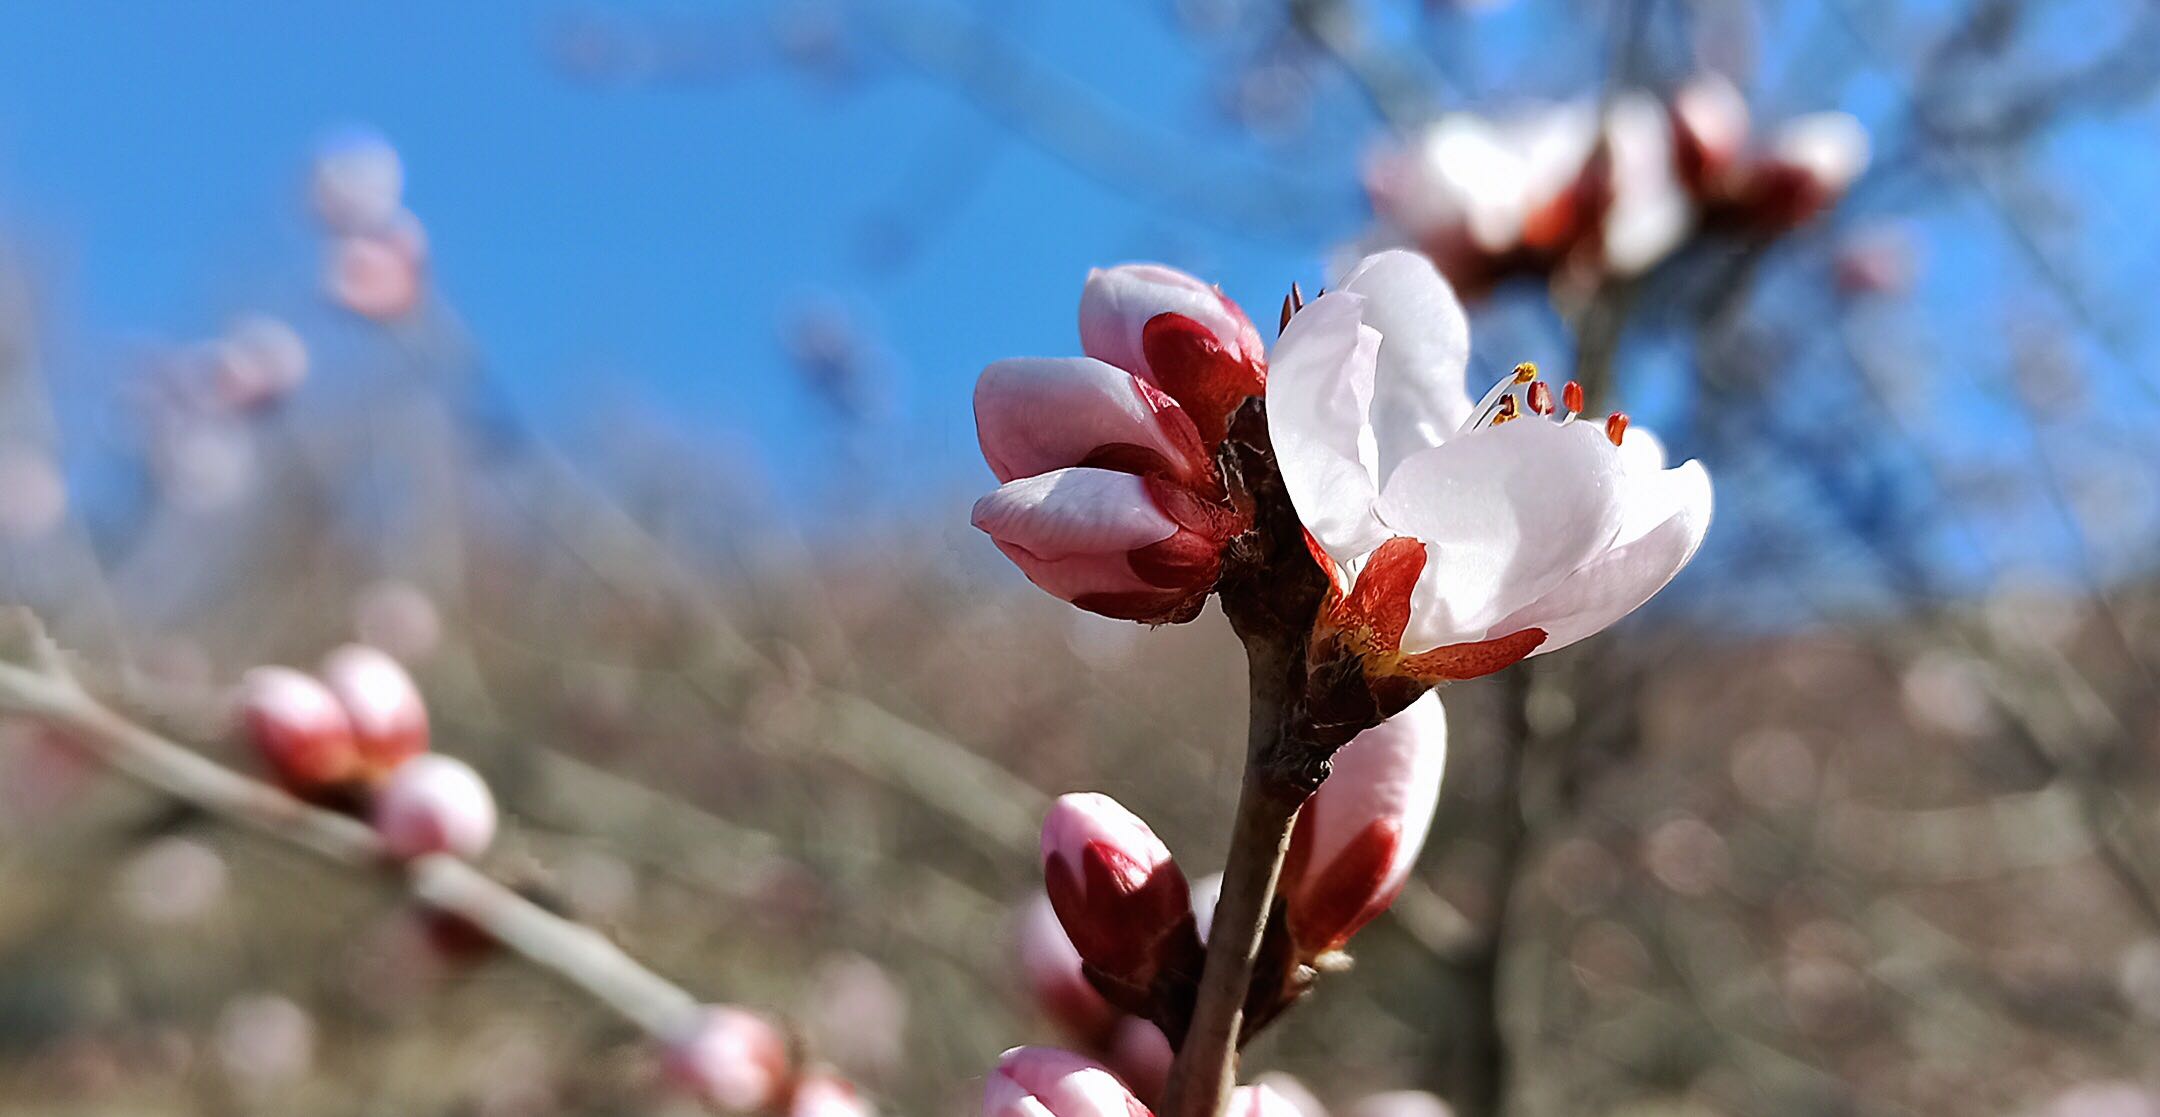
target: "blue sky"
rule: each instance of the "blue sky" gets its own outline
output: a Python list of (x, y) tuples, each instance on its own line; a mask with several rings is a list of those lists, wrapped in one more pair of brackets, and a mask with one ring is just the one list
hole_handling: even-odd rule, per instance
[[(0, 18), (0, 230), (27, 254), (40, 287), (41, 347), (77, 455), (119, 436), (107, 416), (145, 341), (209, 337), (233, 314), (260, 306), (289, 315), (332, 354), (351, 329), (312, 300), (317, 243), (298, 201), (306, 155), (325, 131), (357, 123), (380, 129), (405, 154), (411, 206), (428, 227), (440, 290), (475, 335), (494, 379), (523, 414), (572, 450), (604, 435), (607, 418), (635, 412), (748, 464), (783, 498), (844, 496), (854, 509), (965, 497), (988, 480), (975, 455), (966, 398), (977, 370), (997, 356), (1074, 351), (1074, 301), (1087, 268), (1125, 258), (1161, 258), (1217, 280), (1265, 321), (1289, 280), (1320, 281), (1324, 252), (1365, 220), (1354, 167), (1382, 126), (1353, 90), (1323, 73), (1312, 79), (1311, 128), (1272, 140), (1225, 126), (1222, 105), (1231, 62), (1266, 58), (1265, 28), (1198, 36), (1176, 26), (1169, 4), (1122, 0), (1083, 5), (902, 5), (870, 0), (846, 8), (870, 24), (895, 9), (938, 14), (905, 39), (857, 25), (839, 41), (842, 77), (785, 61), (774, 27), (815, 28), (837, 5), (619, 5), (599, 24), (701, 62), (697, 77), (638, 82), (573, 80), (557, 62), (565, 29), (593, 25), (587, 8), (499, 3), (278, 5), (210, 0), (186, 5), (87, 3), (11, 6)], [(2115, 340), (2089, 356), (2095, 380), (2139, 379), (2114, 421), (2137, 432), (2152, 419), (2151, 338), (2134, 297), (2154, 268), (2155, 110), (2141, 103), (2052, 132), (2023, 158), (2036, 189), (2059, 191), (2074, 218), (2037, 230), (2044, 249), (2083, 278)], [(1971, 323), (2070, 316), (2036, 291), (2018, 243), (1969, 192), (1889, 200), (1922, 242), (1923, 274), (1903, 330), (1923, 360), (1915, 375), (2002, 378), (2003, 334)], [(1482, 102), (1495, 86), (1553, 96), (1588, 92), (1612, 54), (1594, 3), (1526, 0), (1498, 15), (1439, 24), (1429, 78), (1441, 102)], [(827, 297), (852, 307), (892, 360), (879, 390), (890, 406), (856, 439), (883, 467), (843, 483), (832, 416), (791, 371), (779, 326), (796, 307)], [(1886, 141), (1902, 126), (1902, 92), (1874, 66), (1823, 84), (1800, 61), (1853, 50), (1851, 32), (1817, 5), (1775, 5), (1779, 22), (1748, 33), (1763, 61), (1750, 95), (1763, 119), (1834, 106), (1856, 111)], [(1997, 405), (1945, 384), (1923, 430), (1944, 458), (1981, 458), (2018, 445)], [(2081, 60), (2120, 5), (2078, 2), (2030, 35), (2041, 71)], [(1651, 338), (1638, 351), (1644, 384), (1631, 409), (1656, 422), (1658, 368), (1685, 372), (1685, 349)], [(1939, 4), (1912, 4), (1882, 32), (1883, 62), (1900, 63)], [(1297, 202), (1295, 222), (1260, 221), (1236, 206)], [(1492, 320), (1533, 351), (1520, 303)], [(1564, 351), (1480, 354), (1500, 368), (1523, 356), (1564, 365)], [(1368, 6), (1398, 28), (1404, 5)], [(2133, 491), (2149, 518), (2160, 494)]]

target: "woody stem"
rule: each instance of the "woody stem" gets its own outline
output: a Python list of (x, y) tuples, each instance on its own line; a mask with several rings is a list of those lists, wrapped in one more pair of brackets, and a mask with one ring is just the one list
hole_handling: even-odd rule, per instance
[(1247, 643), (1251, 688), (1247, 759), (1220, 896), (1213, 917), (1194, 1015), (1172, 1068), (1162, 1106), (1163, 1117), (1219, 1117), (1236, 1082), (1237, 1056), (1246, 1000), (1297, 812), (1310, 790), (1297, 771), (1283, 764), (1296, 693), (1294, 670), (1300, 662), (1290, 641), (1256, 638)]

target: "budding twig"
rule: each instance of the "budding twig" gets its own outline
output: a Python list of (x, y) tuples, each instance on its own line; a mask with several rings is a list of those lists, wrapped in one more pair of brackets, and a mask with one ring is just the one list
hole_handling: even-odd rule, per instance
[(664, 1043), (694, 1022), (697, 999), (636, 961), (599, 933), (543, 909), (456, 857), (433, 853), (403, 865), (388, 856), (376, 832), (358, 820), (302, 802), (279, 789), (235, 772), (110, 710), (81, 686), (37, 621), (25, 610), (0, 615), (0, 626), (14, 642), (27, 642), (21, 662), (0, 661), (0, 714), (31, 718), (57, 730), (61, 737), (145, 785), (213, 815), (309, 851), (331, 862), (396, 878), (417, 902), (470, 922), (538, 968), (580, 989)]

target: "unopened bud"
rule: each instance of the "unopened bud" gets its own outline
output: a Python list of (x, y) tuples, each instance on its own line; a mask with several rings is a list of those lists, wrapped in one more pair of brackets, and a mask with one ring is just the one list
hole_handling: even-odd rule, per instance
[(497, 809), (485, 782), (468, 764), (451, 757), (430, 754), (413, 758), (397, 768), (378, 791), (374, 806), (374, 823), (389, 856), (404, 861), (430, 853), (448, 853), (467, 858), (479, 855), (491, 843), (497, 824)]
[(706, 1006), (689, 1029), (668, 1046), (662, 1066), (666, 1074), (679, 1088), (706, 1102), (732, 1112), (751, 1112), (772, 1106), (778, 1099), (788, 1074), (786, 1043), (779, 1029), (760, 1016), (742, 1009), (726, 1006)]
[(1168, 850), (1144, 822), (1104, 794), (1086, 793), (1062, 795), (1051, 808), (1043, 828), (1041, 846), (1048, 895), (1061, 923), (1083, 959), (1102, 977), (1126, 990), (1144, 994), (1165, 965), (1182, 969), (1192, 965), (1200, 953), (1187, 882)]
[(392, 657), (378, 649), (354, 643), (336, 649), (325, 660), (320, 674), (347, 713), (359, 758), (366, 774), (379, 777), (427, 749), (430, 734), (425, 703), (407, 671)]
[(1020, 1047), (1005, 1052), (995, 1070), (987, 1078), (983, 1099), (983, 1117), (1151, 1117), (1148, 1109), (1110, 1070), (1092, 1061), (1066, 1051), (1043, 1047)]
[(306, 794), (352, 780), (359, 774), (360, 762), (349, 717), (331, 690), (313, 677), (286, 667), (259, 667), (248, 672), (241, 683), (240, 710), (248, 739), (286, 789)]

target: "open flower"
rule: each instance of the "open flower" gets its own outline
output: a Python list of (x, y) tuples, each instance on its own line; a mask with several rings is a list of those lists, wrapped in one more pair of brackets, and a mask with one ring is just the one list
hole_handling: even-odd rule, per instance
[(1698, 463), (1666, 470), (1661, 444), (1618, 412), (1602, 422), (1580, 420), (1581, 389), (1556, 394), (1525, 364), (1476, 402), (1462, 388), (1468, 349), (1468, 324), (1451, 290), (1423, 257), (1395, 250), (1364, 259), (1337, 290), (1308, 305), (1291, 320), (1273, 354), (1268, 399), (1269, 429), (1288, 492), (1331, 585), (1313, 646), (1316, 658), (1345, 651), (1360, 660), (1367, 678), (1401, 677), (1422, 684), (1484, 675), (1533, 654), (1565, 647), (1608, 626), (1644, 603), (1693, 557), (1712, 511), (1709, 479)]
[(981, 450), (1002, 486), (976, 503), (972, 520), (1039, 587), (1082, 608), (1116, 618), (1156, 623), (1184, 621), (1197, 614), (1220, 574), (1222, 548), (1247, 525), (1244, 515), (1229, 504), (1213, 457), (1235, 409), (1265, 386), (1265, 357), (1256, 330), (1234, 302), (1193, 277), (1158, 265), (1127, 265), (1090, 274), (1079, 317), (1086, 358), (1008, 359), (990, 364), (979, 379), (974, 400)]

